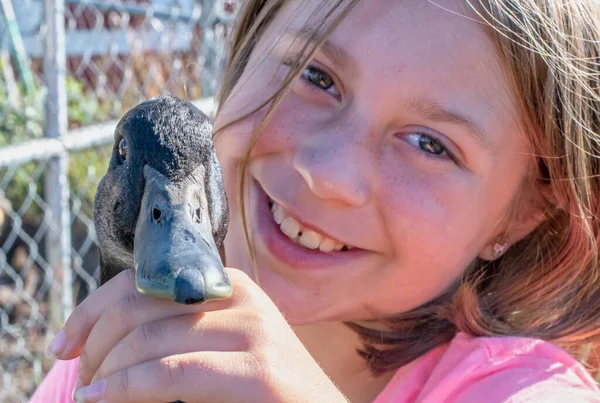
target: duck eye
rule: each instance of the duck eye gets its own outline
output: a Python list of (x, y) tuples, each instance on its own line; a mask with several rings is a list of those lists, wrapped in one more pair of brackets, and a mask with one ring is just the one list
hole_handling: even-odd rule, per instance
[(125, 160), (127, 159), (127, 140), (123, 138), (122, 138), (119, 143), (118, 147), (119, 151), (119, 153), (122, 159)]

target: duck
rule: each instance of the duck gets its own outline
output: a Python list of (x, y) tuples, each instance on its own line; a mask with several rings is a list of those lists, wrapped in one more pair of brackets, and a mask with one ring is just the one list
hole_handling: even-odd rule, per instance
[(126, 112), (116, 125), (112, 151), (106, 174), (100, 179), (93, 205), (93, 218), (99, 249), (101, 286), (122, 271), (135, 268), (136, 289), (143, 294), (170, 299), (183, 304), (194, 304), (213, 299), (227, 298), (232, 294), (231, 284), (223, 265), (223, 244), (229, 223), (229, 211), (221, 167), (217, 158), (212, 139), (212, 125), (208, 117), (190, 102), (171, 95), (149, 98)]

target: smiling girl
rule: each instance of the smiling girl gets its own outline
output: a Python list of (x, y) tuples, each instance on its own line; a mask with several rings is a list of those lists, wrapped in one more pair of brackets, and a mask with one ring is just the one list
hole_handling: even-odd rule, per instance
[(133, 402), (360, 402), (600, 402), (600, 392), (587, 369), (596, 370), (595, 352), (600, 332), (599, 246), (600, 238), (600, 4), (595, 0), (433, 0), (305, 1), (247, 0), (239, 16), (215, 121), (215, 146), (222, 166), (232, 217), (224, 248), (234, 291), (232, 298), (188, 306), (137, 294), (131, 270), (123, 272), (91, 294), (74, 312), (48, 349), (60, 359), (31, 402), (67, 401), (74, 386), (78, 401)]

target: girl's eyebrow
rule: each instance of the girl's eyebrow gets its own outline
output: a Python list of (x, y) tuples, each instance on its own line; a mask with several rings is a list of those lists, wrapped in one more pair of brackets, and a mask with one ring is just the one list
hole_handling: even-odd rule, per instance
[[(319, 50), (321, 52), (331, 61), (335, 68), (346, 71), (350, 74), (354, 74), (358, 72), (358, 65), (354, 57), (347, 52), (344, 48), (334, 43), (327, 38), (322, 44)], [(314, 32), (307, 27), (303, 27), (299, 30), (295, 30), (290, 28), (285, 31), (285, 35), (290, 36), (293, 40), (298, 39), (302, 39), (311, 45), (314, 45), (317, 41), (313, 38)]]
[(408, 110), (422, 116), (426, 119), (435, 122), (455, 124), (461, 125), (467, 129), (466, 133), (481, 145), (494, 151), (494, 148), (489, 137), (485, 131), (474, 123), (471, 119), (457, 112), (448, 109), (434, 101), (426, 99), (412, 99), (407, 105)]

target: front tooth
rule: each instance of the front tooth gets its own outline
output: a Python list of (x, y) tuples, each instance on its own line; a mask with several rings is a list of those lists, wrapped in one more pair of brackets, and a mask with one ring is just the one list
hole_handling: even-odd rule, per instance
[(334, 250), (335, 245), (335, 241), (330, 238), (323, 238), (319, 246), (319, 249), (323, 252), (330, 252)]
[(280, 206), (276, 205), (274, 215), (274, 219), (277, 224), (282, 224), (285, 218), (285, 214), (284, 210)]
[(282, 222), (280, 226), (281, 231), (289, 237), (295, 241), (297, 240), (299, 231), (301, 227), (299, 223), (295, 219), (291, 217), (286, 217)]
[(342, 251), (340, 250), (345, 246), (342, 244), (335, 244), (334, 249), (334, 250), (338, 251)]
[(322, 239), (321, 235), (311, 230), (306, 229), (302, 233), (298, 242), (302, 245), (308, 248), (313, 249), (317, 249)]

